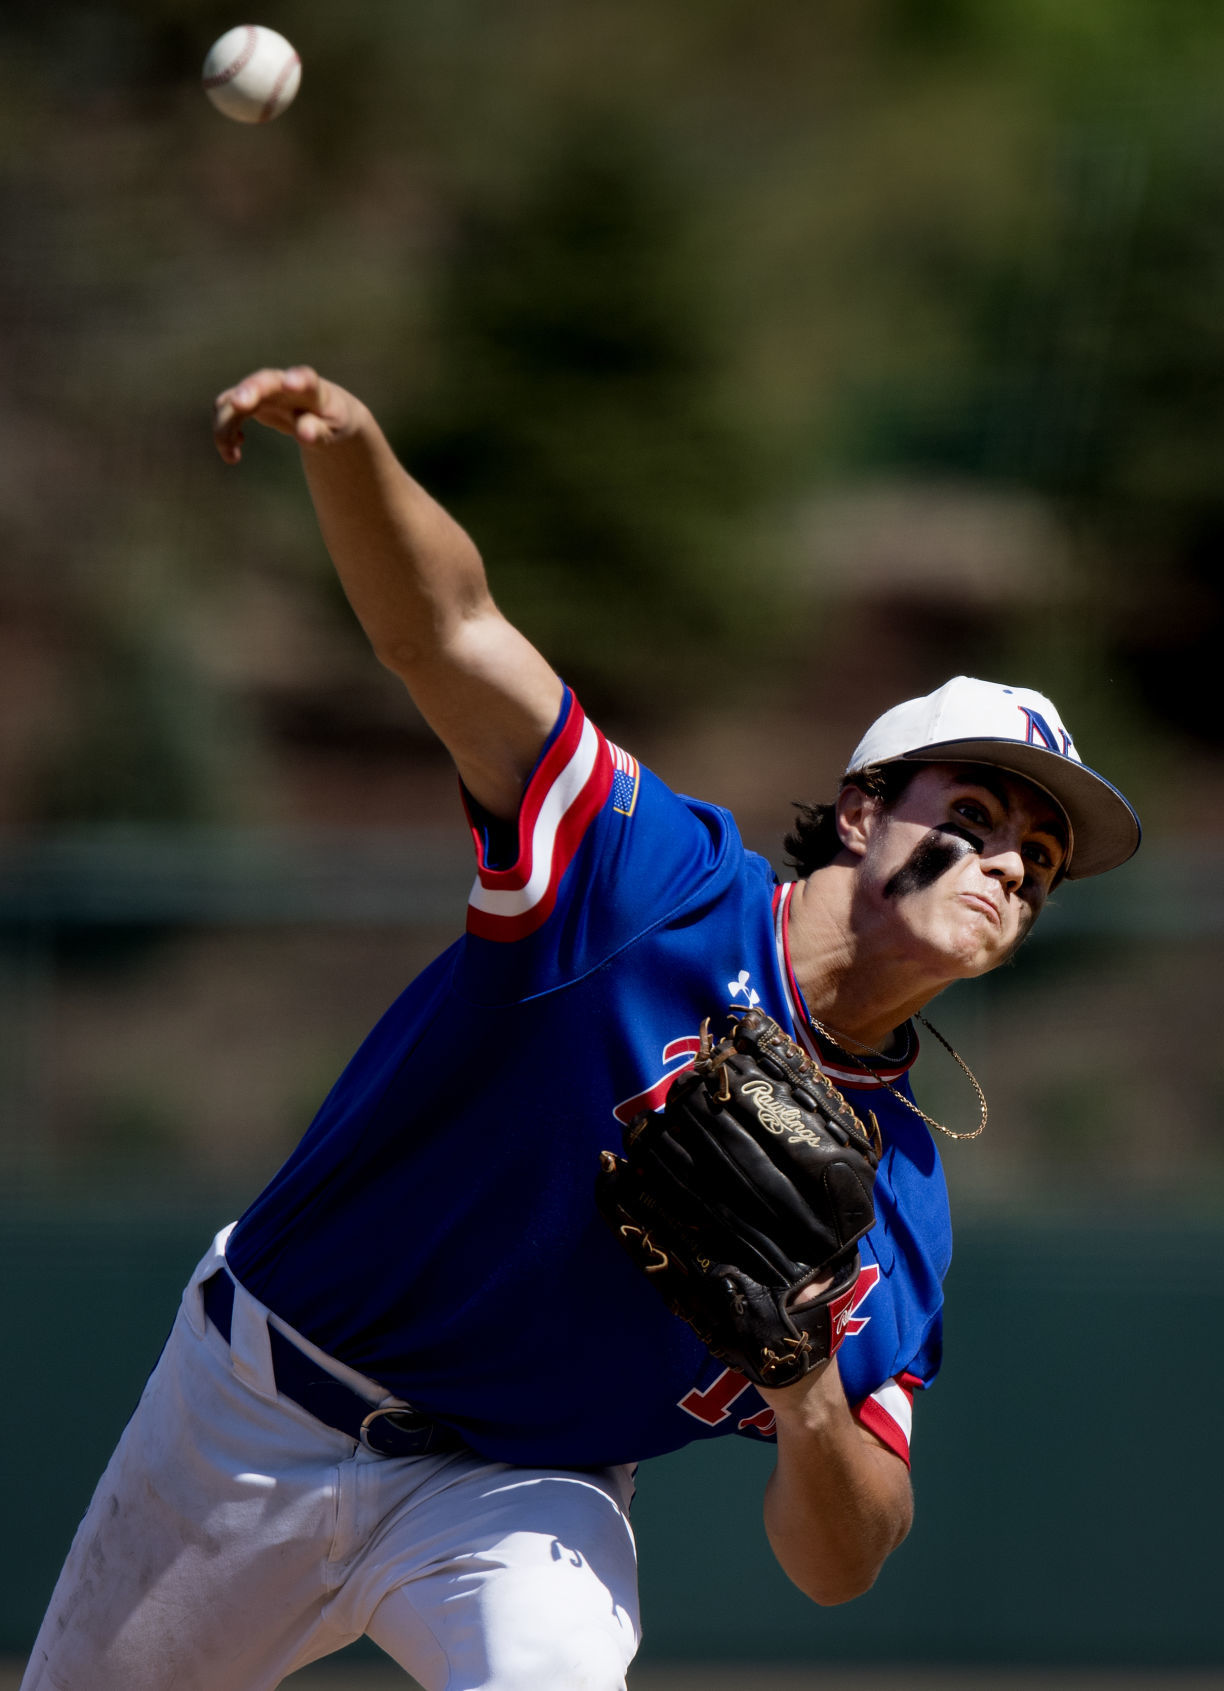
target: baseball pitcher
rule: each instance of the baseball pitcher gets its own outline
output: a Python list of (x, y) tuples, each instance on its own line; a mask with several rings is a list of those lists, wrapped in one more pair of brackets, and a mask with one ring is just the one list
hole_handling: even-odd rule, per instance
[[(465, 933), (403, 990), (342, 1072), (294, 1153), (236, 1223), (220, 1232), (186, 1288), (174, 1330), (78, 1531), (27, 1668), (25, 1691), (262, 1691), (366, 1633), (429, 1691), (615, 1691), (640, 1639), (631, 1504), (636, 1463), (696, 1441), (741, 1435), (777, 1446), (763, 1507), (770, 1544), (789, 1578), (820, 1605), (863, 1593), (909, 1529), (912, 1407), (940, 1367), (942, 1290), (952, 1240), (937, 1143), (949, 1129), (916, 1104), (908, 1080), (927, 1003), (952, 981), (985, 974), (1013, 956), (1058, 883), (1110, 870), (1137, 849), (1139, 824), (1127, 800), (1083, 763), (1053, 704), (1037, 692), (961, 676), (868, 726), (835, 798), (803, 809), (787, 844), (797, 876), (781, 886), (722, 809), (679, 796), (601, 733), (546, 661), (495, 607), (475, 545), (399, 464), (366, 406), (308, 368), (258, 370), (218, 397), (215, 441), (231, 464), (252, 421), (296, 440), (327, 547), (375, 655), (401, 678), (456, 764), (476, 855)], [(985, 1122), (985, 1102), (966, 1065), (964, 1137)]]

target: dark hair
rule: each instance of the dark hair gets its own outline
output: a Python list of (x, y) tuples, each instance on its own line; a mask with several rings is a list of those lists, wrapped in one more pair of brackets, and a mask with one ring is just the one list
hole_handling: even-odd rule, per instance
[[(784, 842), (788, 865), (802, 878), (832, 862), (843, 847), (836, 825), (836, 805), (832, 803), (809, 805), (796, 801), (794, 806), (799, 816)], [(921, 767), (917, 762), (896, 761), (867, 768), (844, 777), (842, 788), (854, 786), (886, 807), (892, 806), (902, 795)]]

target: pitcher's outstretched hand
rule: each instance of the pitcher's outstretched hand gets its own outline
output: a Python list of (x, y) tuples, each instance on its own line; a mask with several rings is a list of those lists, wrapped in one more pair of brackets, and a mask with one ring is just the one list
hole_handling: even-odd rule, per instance
[(296, 440), (301, 447), (330, 446), (354, 433), (367, 413), (364, 405), (345, 389), (323, 379), (309, 366), (295, 366), (287, 369), (265, 368), (252, 373), (218, 395), (215, 402), (213, 432), (218, 451), (225, 462), (233, 464), (240, 462), (246, 422), (252, 419)]

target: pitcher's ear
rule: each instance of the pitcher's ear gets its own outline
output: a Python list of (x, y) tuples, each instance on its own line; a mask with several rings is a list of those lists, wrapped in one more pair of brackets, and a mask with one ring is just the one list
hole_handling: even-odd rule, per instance
[(881, 801), (870, 796), (854, 783), (846, 783), (839, 792), (835, 809), (835, 823), (843, 848), (860, 857), (865, 854), (873, 822), (882, 808)]

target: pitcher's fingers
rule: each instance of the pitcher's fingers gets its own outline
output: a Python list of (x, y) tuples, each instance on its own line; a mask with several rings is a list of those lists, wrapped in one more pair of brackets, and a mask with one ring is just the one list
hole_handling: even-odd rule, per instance
[(249, 415), (272, 408), (274, 414), (279, 404), (284, 410), (317, 409), (323, 404), (325, 386), (315, 371), (307, 366), (294, 366), (286, 369), (266, 368), (251, 373), (218, 396), (216, 404), (219, 409), (227, 405), (235, 411)]
[(284, 432), (292, 432), (292, 422), (287, 415), (277, 418), (274, 413), (277, 400), (289, 399), (295, 407), (305, 397), (309, 403), (310, 385), (317, 387), (317, 376), (304, 369), (289, 371), (269, 367), (253, 372), (219, 394), (214, 403), (213, 433), (218, 450), (226, 462), (235, 463), (240, 459), (244, 420), (258, 414), (261, 420)]
[(241, 445), (244, 438), (243, 424), (248, 411), (240, 410), (231, 393), (228, 391), (218, 396), (214, 404), (213, 435), (218, 452), (226, 463), (237, 463), (241, 457)]
[(228, 464), (235, 465), (241, 461), (244, 433), (240, 425), (236, 422), (225, 428), (214, 428), (214, 443), (223, 461)]
[(243, 424), (259, 402), (258, 390), (252, 378), (245, 378), (241, 382), (217, 395), (214, 402), (213, 435), (219, 453), (226, 462), (237, 463), (241, 456), (240, 448), (244, 435)]
[(306, 446), (327, 442), (345, 432), (351, 424), (350, 414), (351, 406), (343, 392), (324, 380), (309, 366), (295, 366), (285, 372), (284, 402), (291, 408), (291, 432), (299, 445)]
[(300, 445), (316, 444), (343, 430), (347, 414), (343, 392), (322, 380), (311, 366), (299, 365), (283, 369), (270, 367), (255, 371), (216, 397), (214, 412), (214, 438), (220, 455), (228, 464), (240, 461), (244, 422), (252, 417), (269, 428), (297, 439)]
[(293, 394), (295, 403), (303, 402), (312, 408), (320, 407), (323, 402), (323, 384), (315, 369), (306, 365), (297, 365), (288, 368), (282, 373), (285, 389)]
[(246, 415), (250, 415), (263, 404), (284, 391), (289, 372), (276, 368), (263, 368), (245, 376), (217, 396), (215, 404), (218, 415), (227, 410)]

